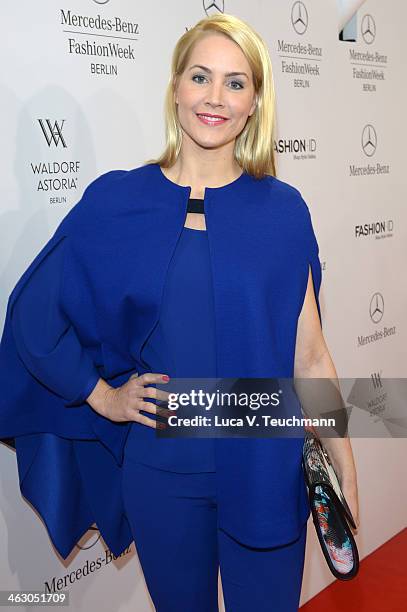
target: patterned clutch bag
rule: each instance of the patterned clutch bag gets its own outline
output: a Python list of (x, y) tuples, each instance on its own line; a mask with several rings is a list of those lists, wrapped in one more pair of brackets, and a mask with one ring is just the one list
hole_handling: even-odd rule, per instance
[(348, 580), (355, 577), (359, 569), (359, 558), (357, 546), (349, 525), (356, 528), (352, 514), (341, 489), (338, 479), (326, 450), (320, 440), (311, 432), (306, 430), (303, 449), (302, 465), (308, 490), (310, 505), (314, 524), (321, 547), (330, 570), (337, 579)]

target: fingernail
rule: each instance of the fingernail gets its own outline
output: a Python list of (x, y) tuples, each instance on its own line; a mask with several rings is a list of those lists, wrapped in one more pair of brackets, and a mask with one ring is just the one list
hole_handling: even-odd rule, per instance
[(170, 379), (168, 375), (163, 375), (162, 378), (164, 381), (169, 381)]

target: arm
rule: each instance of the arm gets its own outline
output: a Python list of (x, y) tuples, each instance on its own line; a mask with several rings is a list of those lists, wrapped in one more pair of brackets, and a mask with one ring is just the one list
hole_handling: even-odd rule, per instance
[(60, 287), (63, 276), (65, 250), (68, 238), (59, 236), (50, 240), (36, 257), (17, 285), (10, 304), (10, 311), (12, 330), (19, 356), (27, 369), (38, 381), (65, 400), (67, 406), (79, 405), (84, 402), (94, 388), (100, 376), (90, 356), (80, 342), (73, 326), (64, 314), (60, 301)]
[(99, 378), (99, 379), (96, 385), (89, 396), (86, 399), (87, 403), (97, 412), (105, 416), (106, 408), (114, 390), (114, 388), (107, 383), (103, 378)]
[[(298, 321), (295, 356), (294, 377), (299, 379), (314, 378), (329, 378), (338, 391), (340, 397), (340, 389), (336, 370), (332, 360), (322, 332), (313, 286), (311, 269), (309, 270), (308, 283), (303, 306)], [(358, 514), (357, 485), (357, 476), (351, 444), (348, 436), (342, 437), (320, 437), (332, 460), (333, 466), (337, 474), (346, 498), (350, 506), (357, 524), (359, 523)], [(295, 385), (301, 403), (311, 407), (306, 412), (306, 416), (322, 416), (317, 414), (311, 415), (312, 407), (300, 384)], [(337, 402), (337, 397), (332, 399)]]
[(144, 389), (144, 384), (162, 382), (161, 374), (146, 374), (134, 381), (128, 381), (119, 388), (112, 387), (101, 377), (90, 355), (82, 345), (73, 325), (64, 312), (60, 291), (64, 270), (63, 264), (68, 238), (63, 236), (50, 240), (23, 275), (10, 297), (10, 311), (12, 332), (19, 357), (27, 369), (37, 381), (65, 400), (65, 405), (69, 407), (80, 405), (86, 401), (96, 412), (113, 421), (137, 421), (153, 428), (157, 427), (157, 421), (139, 413), (140, 408), (155, 415), (158, 408), (153, 404), (142, 401), (144, 397), (166, 399), (163, 391), (152, 389)]
[(90, 397), (95, 387), (108, 386), (100, 377), (91, 356), (81, 344), (74, 326), (64, 314), (60, 291), (64, 276), (64, 264), (70, 233), (74, 233), (83, 226), (90, 225), (110, 193), (119, 181), (127, 175), (128, 170), (112, 170), (99, 176), (88, 185), (78, 203), (67, 213), (54, 234), (28, 267), (20, 278), (9, 297), (8, 309), (12, 331), (18, 354), (26, 368), (39, 382), (64, 399), (66, 406), (82, 405)]

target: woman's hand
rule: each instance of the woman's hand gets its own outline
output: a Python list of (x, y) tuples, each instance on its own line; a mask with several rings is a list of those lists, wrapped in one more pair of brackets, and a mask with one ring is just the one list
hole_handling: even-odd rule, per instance
[(153, 387), (144, 387), (149, 384), (161, 384), (169, 381), (163, 378), (164, 374), (151, 373), (147, 372), (140, 376), (133, 374), (126, 383), (117, 388), (112, 387), (102, 379), (100, 379), (87, 401), (96, 412), (114, 422), (134, 421), (139, 422), (153, 428), (165, 428), (166, 424), (139, 413), (142, 411), (166, 417), (173, 413), (170, 409), (162, 408), (151, 402), (146, 401), (142, 398), (152, 398), (167, 402), (169, 393)]
[(322, 438), (321, 436), (320, 440), (325, 447), (330, 458), (334, 470), (338, 478), (342, 490), (348, 504), (357, 527), (359, 527), (359, 505), (358, 498), (357, 475), (353, 453), (349, 437), (341, 438)]
[(317, 431), (312, 425), (304, 425), (305, 431), (309, 431), (319, 439), (325, 447), (329, 455), (334, 470), (338, 478), (341, 488), (352, 514), (357, 528), (360, 526), (357, 478), (356, 469), (350, 442), (348, 438), (337, 439), (329, 438), (319, 438)]

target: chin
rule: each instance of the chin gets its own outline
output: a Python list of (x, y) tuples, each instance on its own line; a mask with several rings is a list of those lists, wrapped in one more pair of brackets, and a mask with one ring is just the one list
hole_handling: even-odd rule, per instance
[(215, 149), (220, 148), (226, 145), (227, 143), (228, 142), (220, 141), (209, 141), (211, 142), (205, 141), (195, 140), (196, 143), (201, 147), (205, 149)]

